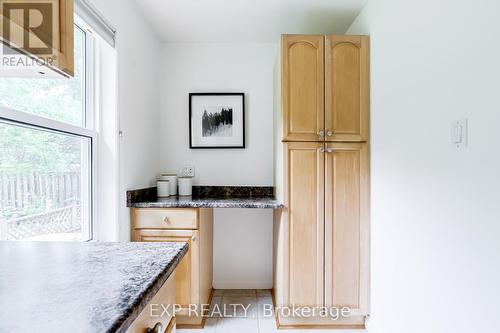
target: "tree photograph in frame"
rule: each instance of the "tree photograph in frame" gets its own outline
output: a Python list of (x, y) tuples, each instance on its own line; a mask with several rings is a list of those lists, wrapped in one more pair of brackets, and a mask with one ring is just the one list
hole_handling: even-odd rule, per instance
[(191, 149), (228, 149), (245, 148), (245, 98), (244, 93), (191, 93), (189, 96), (189, 110), (190, 124), (189, 132)]

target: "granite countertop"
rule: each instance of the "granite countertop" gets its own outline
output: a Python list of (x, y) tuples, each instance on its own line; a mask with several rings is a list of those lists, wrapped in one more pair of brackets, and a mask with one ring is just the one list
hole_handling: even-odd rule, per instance
[(274, 187), (231, 186), (193, 186), (193, 196), (184, 197), (174, 196), (166, 198), (157, 198), (156, 187), (129, 191), (127, 193), (127, 206), (134, 208), (249, 208), (272, 209), (280, 209), (285, 207), (273, 197)]
[(130, 207), (137, 208), (249, 208), (272, 209), (276, 209), (283, 208), (283, 205), (273, 198), (210, 198), (182, 197), (176, 197), (161, 198), (151, 201), (133, 203)]
[(99, 242), (79, 243), (7, 242), (0, 242), (0, 332), (94, 333), (125, 332), (167, 280), (188, 250), (188, 243), (103, 243)]

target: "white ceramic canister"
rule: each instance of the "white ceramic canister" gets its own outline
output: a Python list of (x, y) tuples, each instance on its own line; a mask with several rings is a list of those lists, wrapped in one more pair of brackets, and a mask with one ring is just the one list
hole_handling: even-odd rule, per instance
[(167, 180), (158, 180), (157, 183), (157, 195), (159, 198), (163, 198), (171, 196), (170, 195), (170, 182)]
[(177, 195), (178, 179), (177, 175), (172, 173), (167, 173), (165, 174), (161, 174), (159, 179), (162, 180), (168, 180), (170, 183), (170, 196)]
[(190, 196), (192, 195), (192, 191), (193, 179), (192, 177), (180, 177), (178, 178), (179, 192), (179, 196)]

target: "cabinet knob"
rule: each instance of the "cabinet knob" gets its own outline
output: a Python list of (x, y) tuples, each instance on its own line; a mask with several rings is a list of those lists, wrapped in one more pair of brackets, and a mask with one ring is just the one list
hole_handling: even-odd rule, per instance
[(168, 217), (165, 217), (164, 220), (165, 223), (170, 223), (170, 221)]
[(161, 322), (158, 322), (153, 328), (149, 328), (147, 329), (147, 333), (163, 333), (163, 326)]
[(319, 131), (318, 135), (323, 138), (324, 136), (325, 138), (325, 133), (322, 129), (321, 131)]
[(326, 149), (322, 147), (323, 148), (319, 148), (319, 152), (321, 153), (325, 153), (326, 151)]
[(191, 239), (193, 242), (196, 241), (197, 237), (196, 239), (196, 236), (192, 236)]
[(333, 136), (334, 132), (330, 130), (327, 131), (327, 136), (329, 137)]

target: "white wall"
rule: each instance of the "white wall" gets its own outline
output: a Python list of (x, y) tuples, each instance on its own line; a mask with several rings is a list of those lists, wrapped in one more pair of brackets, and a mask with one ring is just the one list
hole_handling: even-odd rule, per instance
[(272, 219), (273, 210), (245, 209), (216, 209), (214, 213), (215, 226), (214, 239), (214, 289), (272, 289), (272, 244), (273, 240)]
[[(273, 186), (273, 66), (277, 51), (277, 44), (228, 44), (221, 43), (181, 44), (164, 44), (162, 55), (162, 69), (163, 85), (162, 89), (161, 144), (160, 154), (162, 171), (171, 171), (180, 173), (183, 165), (195, 165), (195, 184), (208, 185), (240, 185)], [(272, 286), (272, 240), (265, 238), (272, 235), (272, 212), (262, 210), (246, 211), (216, 210), (215, 215), (214, 284), (216, 288), (268, 288)], [(242, 92), (246, 93), (247, 148), (243, 150), (190, 150), (188, 129), (189, 101), (188, 96), (190, 92)], [(260, 240), (256, 239), (256, 235), (263, 236)], [(228, 258), (229, 253), (234, 260)]]
[[(160, 105), (160, 98), (158, 65), (160, 50), (160, 44), (159, 39), (131, 0), (90, 0), (94, 5), (117, 30), (117, 41), (116, 45), (117, 55), (118, 107), (119, 127), (123, 132), (123, 137), (120, 141), (120, 174), (119, 197), (119, 229), (115, 239), (123, 241), (129, 240), (130, 236), (129, 210), (125, 207), (126, 197), (126, 190), (152, 186), (156, 175), (159, 171), (159, 155), (158, 150), (160, 137), (158, 124)], [(110, 223), (105, 220), (98, 223)]]
[[(500, 261), (500, 140), (497, 127), (500, 122), (500, 41), (499, 1), (480, 1), (432, 0), (411, 1), (371, 0), (347, 33), (371, 34), (372, 53), (372, 313), (369, 332), (385, 333), (498, 332)], [(450, 122), (463, 117), (470, 118), (470, 144), (467, 150), (459, 151), (450, 148)]]
[[(180, 172), (183, 165), (192, 163), (196, 168), (196, 184), (211, 185), (271, 185), (273, 181), (272, 176), (273, 151), (271, 138), (273, 134), (273, 63), (278, 47), (273, 44), (237, 44), (207, 43), (205, 44), (166, 44), (163, 49), (162, 61), (163, 65), (162, 118), (162, 167), (171, 171)], [(246, 93), (247, 148), (243, 150), (189, 150), (189, 99), (188, 95), (193, 92), (242, 92)]]

